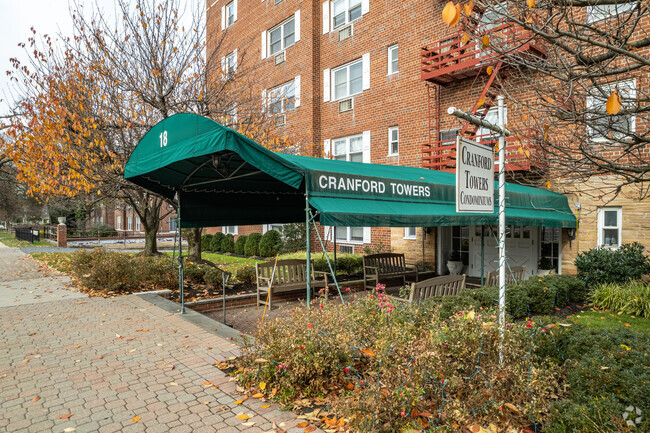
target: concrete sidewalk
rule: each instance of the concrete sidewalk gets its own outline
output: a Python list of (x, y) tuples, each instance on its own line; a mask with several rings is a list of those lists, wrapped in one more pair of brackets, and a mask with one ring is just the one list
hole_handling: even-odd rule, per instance
[[(249, 399), (237, 406), (234, 402), (241, 398), (234, 383), (212, 363), (239, 355), (240, 348), (206, 327), (211, 319), (201, 316), (199, 324), (192, 323), (183, 316), (149, 302), (147, 297), (131, 295), (112, 299), (100, 298), (69, 298), (0, 307), (0, 414), (0, 431), (115, 432), (119, 431), (257, 433), (278, 429), (293, 433), (303, 432), (296, 415), (259, 399)], [(17, 265), (21, 255), (13, 260), (20, 269), (6, 269), (12, 262), (7, 251), (0, 250), (0, 275), (12, 273), (14, 279), (0, 283), (24, 284), (21, 277), (41, 275), (41, 271), (29, 260)], [(48, 276), (43, 278), (28, 278), (35, 286), (39, 280), (43, 291), (60, 289), (58, 279)], [(247, 421), (236, 417), (241, 413), (250, 416)]]

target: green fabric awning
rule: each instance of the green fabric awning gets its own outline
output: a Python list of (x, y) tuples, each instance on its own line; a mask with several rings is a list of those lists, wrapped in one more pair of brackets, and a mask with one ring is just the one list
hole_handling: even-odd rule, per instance
[[(463, 225), (498, 224), (496, 205), (494, 214), (460, 214), (455, 211), (455, 174), (417, 168), (348, 162), (276, 153), (272, 152), (240, 134), (209, 119), (191, 114), (178, 114), (160, 122), (145, 135), (133, 152), (125, 168), (125, 179), (171, 199), (179, 192), (182, 211), (181, 226), (186, 227), (271, 223), (305, 222), (305, 192), (309, 195), (310, 205), (317, 210), (320, 224), (333, 226), (420, 227)], [(506, 187), (506, 224), (557, 227), (575, 227), (576, 221), (565, 196), (545, 190), (508, 183)]]

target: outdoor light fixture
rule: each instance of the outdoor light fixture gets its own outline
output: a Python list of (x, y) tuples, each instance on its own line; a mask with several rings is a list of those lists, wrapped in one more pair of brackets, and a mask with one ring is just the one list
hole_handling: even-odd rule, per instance
[(212, 163), (215, 170), (219, 171), (219, 166), (221, 162), (221, 156), (217, 154), (213, 154), (212, 157)]

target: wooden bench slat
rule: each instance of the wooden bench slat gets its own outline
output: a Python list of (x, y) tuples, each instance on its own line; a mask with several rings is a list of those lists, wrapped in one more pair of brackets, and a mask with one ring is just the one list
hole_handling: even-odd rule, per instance
[[(276, 263), (272, 261), (256, 264), (257, 288), (257, 304), (265, 303), (267, 299), (262, 299), (262, 293), (268, 294), (268, 307), (271, 308), (272, 298), (273, 294), (301, 289), (306, 289), (307, 283), (306, 260), (300, 260), (292, 259), (290, 260), (280, 260)], [(312, 271), (312, 277), (310, 281), (311, 288), (323, 288), (327, 287), (328, 282), (326, 273), (320, 273), (324, 274), (325, 278), (316, 280)], [(275, 273), (271, 287), (269, 294), (269, 283), (273, 274), (274, 265), (275, 267)]]

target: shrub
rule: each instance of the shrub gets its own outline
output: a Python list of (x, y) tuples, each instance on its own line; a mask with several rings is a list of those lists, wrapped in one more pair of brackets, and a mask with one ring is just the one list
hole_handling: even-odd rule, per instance
[(636, 241), (634, 243), (621, 245), (620, 249), (614, 250), (602, 247), (589, 250), (579, 254), (575, 259), (575, 263), (578, 273), (578, 277), (585, 281), (588, 288), (592, 288), (599, 284), (620, 284), (632, 280), (640, 279), (644, 275), (650, 273), (650, 259), (643, 254), (644, 247)]
[(210, 250), (214, 252), (221, 252), (221, 245), (222, 241), (225, 237), (225, 234), (221, 233), (222, 232), (218, 232), (213, 235), (211, 242), (211, 246)]
[(222, 277), (222, 270), (218, 268), (210, 267), (204, 272), (203, 278), (205, 283), (210, 285), (216, 288), (221, 287), (223, 282)]
[(255, 267), (251, 266), (245, 266), (238, 269), (236, 275), (237, 280), (241, 283), (249, 286), (255, 284), (256, 280), (256, 271)]
[(201, 247), (202, 251), (211, 251), (211, 247), (212, 247), (211, 243), (212, 241), (213, 235), (210, 234), (206, 234), (201, 237)]
[(255, 256), (259, 255), (259, 243), (262, 235), (258, 233), (252, 233), (247, 236), (246, 240), (245, 249), (245, 255), (249, 256)]
[(589, 299), (592, 304), (597, 307), (603, 309), (611, 310), (615, 312), (621, 312), (635, 316), (650, 317), (650, 285), (639, 281), (625, 284), (605, 284), (597, 286), (589, 295)]
[(306, 245), (305, 240), (306, 231), (304, 223), (289, 223), (282, 226), (282, 238), (284, 242), (283, 252), (288, 253), (300, 251), (304, 250)]
[(312, 258), (310, 263), (313, 268), (314, 271), (325, 272), (329, 272), (329, 268), (326, 257), (320, 257), (322, 258), (313, 259)]
[(183, 271), (183, 278), (194, 283), (200, 284), (205, 283), (204, 276), (209, 267), (205, 265), (201, 265), (189, 262), (184, 264)]
[(236, 241), (234, 245), (234, 253), (241, 255), (245, 255), (245, 248), (247, 237), (246, 235), (240, 235)]
[(93, 237), (113, 237), (117, 236), (117, 232), (115, 228), (111, 226), (102, 224), (97, 226), (90, 228), (88, 232), (88, 236)]
[(525, 366), (533, 360), (527, 354), (530, 349), (530, 337), (524, 324), (512, 324), (505, 335), (503, 364), (499, 363), (499, 334), (494, 311), (459, 315), (443, 320), (439, 319), (437, 308), (408, 305), (390, 306), (380, 292), (342, 305), (324, 303), (323, 308), (297, 309), (280, 321), (271, 322), (264, 326), (254, 347), (250, 347), (238, 362), (243, 385), (259, 390), (259, 382), (266, 382), (266, 389), (277, 389), (276, 399), (291, 402), (309, 396), (336, 395), (330, 401), (336, 414), (347, 418), (355, 432), (404, 431), (425, 421), (417, 414), (427, 412), (440, 431), (454, 431), (453, 423), (471, 419), (473, 424), (498, 423), (503, 415), (498, 406), (505, 401), (517, 406), (519, 421), (529, 425), (528, 417), (542, 421), (548, 408), (548, 400), (534, 396), (547, 395), (554, 390), (554, 371), (541, 361), (530, 369)]
[(70, 269), (72, 274), (84, 288), (105, 293), (112, 292), (130, 292), (153, 288), (166, 288), (170, 289), (178, 287), (178, 279), (177, 268), (172, 266), (169, 257), (151, 257), (95, 250), (89, 252), (83, 251), (73, 254), (70, 264)]
[(227, 234), (222, 238), (220, 252), (225, 253), (234, 253), (234, 236), (231, 234)]
[(261, 256), (268, 257), (274, 256), (279, 253), (282, 249), (282, 240), (281, 236), (279, 232), (275, 230), (269, 230), (261, 237), (259, 245), (259, 253)]
[(348, 274), (353, 274), (358, 273), (363, 271), (363, 257), (355, 255), (343, 255), (338, 257), (337, 258), (337, 269)]
[(557, 288), (549, 284), (547, 284), (545, 278), (533, 277), (525, 281), (518, 283), (518, 285), (522, 290), (526, 292), (528, 298), (530, 314), (543, 315), (547, 315), (552, 313), (556, 304), (557, 292)]

